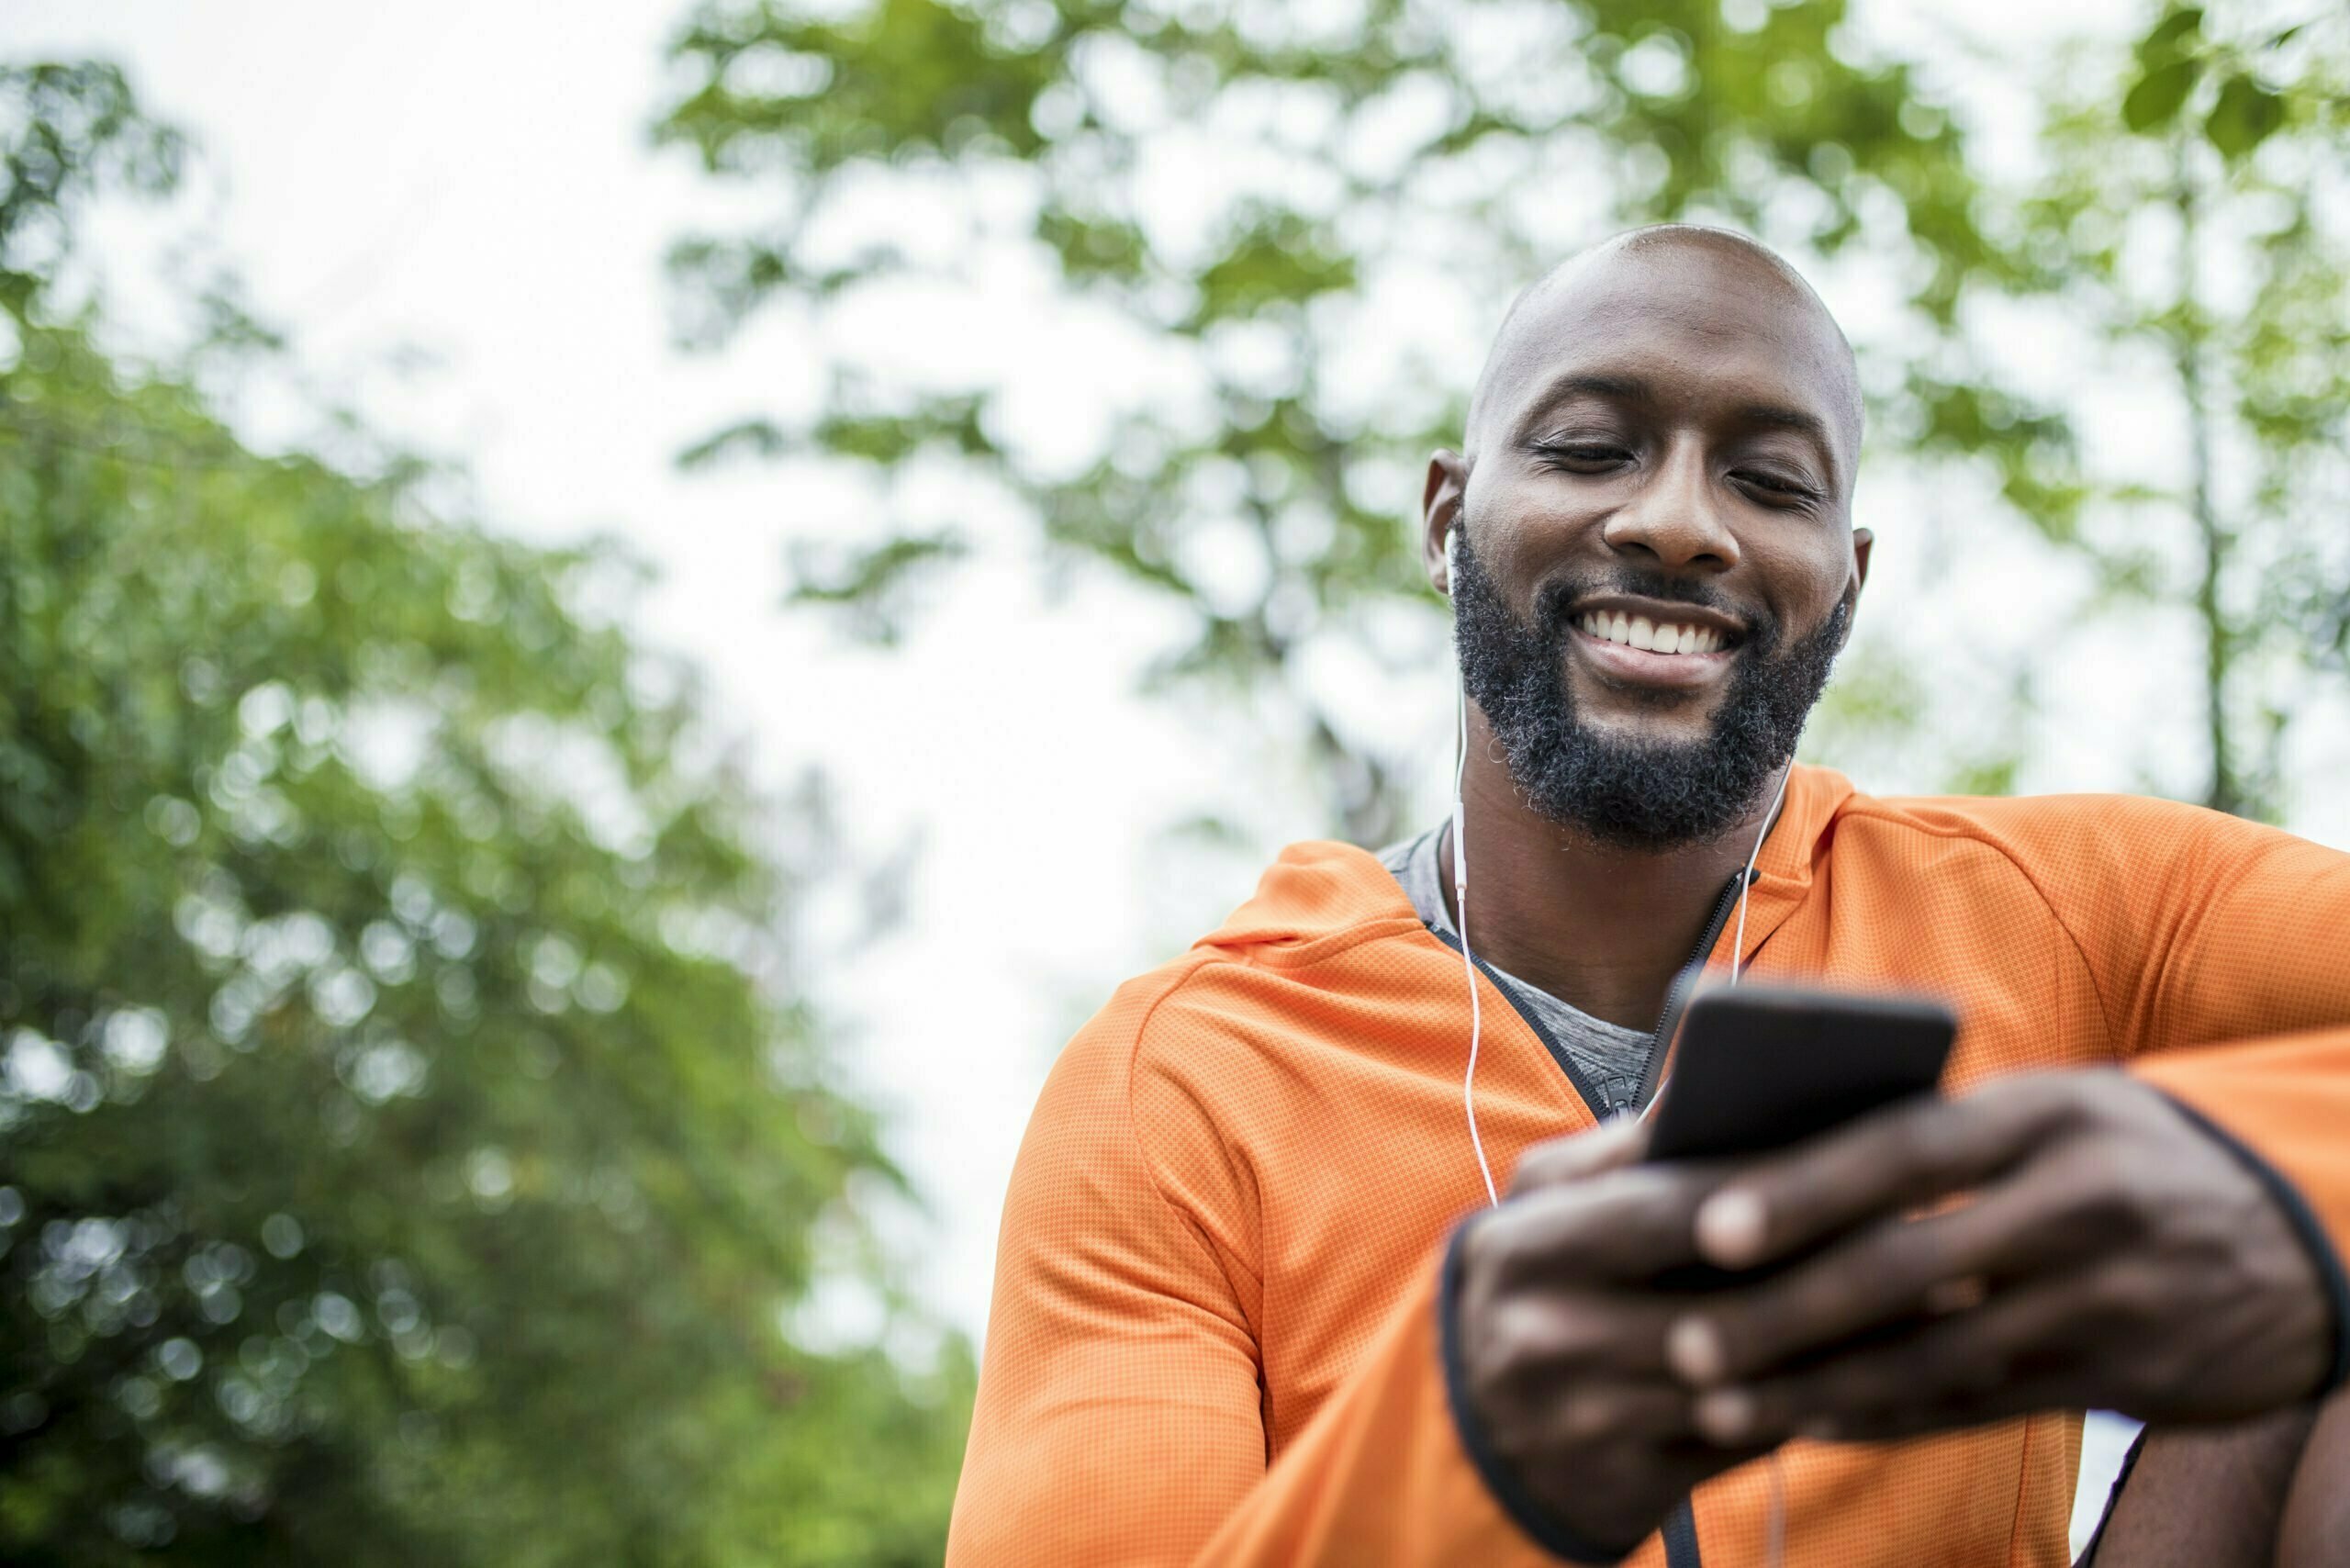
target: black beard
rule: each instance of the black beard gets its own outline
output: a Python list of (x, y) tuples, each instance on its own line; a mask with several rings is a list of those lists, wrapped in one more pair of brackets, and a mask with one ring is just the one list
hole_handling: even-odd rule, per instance
[(1504, 603), (1472, 547), (1464, 525), (1449, 584), (1463, 684), (1499, 741), (1511, 778), (1536, 812), (1608, 846), (1653, 853), (1718, 840), (1749, 816), (1795, 749), (1842, 643), (1851, 601), (1841, 601), (1818, 628), (1782, 648), (1783, 629), (1765, 610), (1741, 614), (1748, 627), (1727, 689), (1705, 735), (1688, 742), (1627, 738), (1592, 728), (1578, 715), (1566, 675), (1571, 605), (1596, 593), (1615, 592), (1729, 610), (1707, 583), (1635, 568), (1546, 586), (1536, 606), (1537, 624), (1525, 625)]

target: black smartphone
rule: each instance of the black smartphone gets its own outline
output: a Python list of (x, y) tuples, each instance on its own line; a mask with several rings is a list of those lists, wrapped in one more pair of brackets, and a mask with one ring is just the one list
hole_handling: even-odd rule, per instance
[(1704, 992), (1690, 1003), (1682, 1017), (1669, 1078), (1660, 1092), (1647, 1159), (1655, 1160), (1751, 1155), (1797, 1142), (1868, 1111), (1936, 1087), (1954, 1036), (1957, 1020), (1949, 1006), (1927, 997), (1843, 992), (1774, 985), (1747, 984)]

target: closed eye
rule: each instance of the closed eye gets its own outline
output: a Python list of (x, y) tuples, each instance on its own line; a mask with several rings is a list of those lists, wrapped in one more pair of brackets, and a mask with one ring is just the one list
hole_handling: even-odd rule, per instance
[(1532, 449), (1547, 466), (1579, 473), (1595, 472), (1630, 461), (1633, 454), (1620, 446), (1599, 442), (1547, 442), (1536, 444)]
[(1813, 501), (1818, 499), (1817, 492), (1807, 485), (1770, 472), (1747, 469), (1734, 471), (1731, 476), (1743, 484), (1796, 500)]

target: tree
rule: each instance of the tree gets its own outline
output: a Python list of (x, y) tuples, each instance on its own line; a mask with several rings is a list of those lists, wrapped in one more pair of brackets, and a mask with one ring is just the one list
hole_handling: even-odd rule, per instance
[[(243, 445), (185, 366), (140, 369), (105, 349), (97, 307), (67, 309), (59, 287), (80, 203), (100, 192), (169, 190), (183, 146), (142, 116), (116, 69), (92, 64), (0, 67), (0, 1556), (14, 1563), (912, 1563), (936, 1560), (968, 1406), (968, 1351), (950, 1338), (922, 1365), (923, 1320), (899, 1302), (890, 1353), (798, 1343), (783, 1330), (823, 1282), (891, 1295), (866, 1215), (902, 1186), (877, 1148), (872, 1119), (834, 1088), (821, 1021), (793, 993), (791, 914), (807, 883), (781, 851), (822, 838), (821, 793), (769, 806), (727, 765), (694, 689), (598, 611), (636, 572), (608, 548), (536, 551), (428, 513), (430, 469), (394, 452), (366, 468)], [(243, 331), (229, 353), (266, 355), (265, 333)]]
[(2278, 19), (2273, 6), (2241, 5), (2223, 13), (2174, 6), (2159, 13), (2122, 61), (2107, 51), (2079, 51), (2051, 95), (2057, 105), (2042, 138), (2047, 174), (2018, 212), (2023, 249), (2108, 368), (2169, 407), (2182, 462), (2089, 475), (2077, 511), (2051, 514), (2053, 537), (2092, 560), (2110, 599), (2182, 611), (2196, 630), (2195, 689), (2205, 756), (2199, 797), (2214, 809), (2274, 819), (2284, 807), (2283, 742), (2317, 672), (2343, 673), (2350, 638), (2350, 21), (2335, 7), (2296, 7), (2307, 21)]
[[(1394, 741), (1346, 722), (1311, 672), (1334, 646), (1395, 666), (1396, 619), (1435, 623), (1408, 520), (1429, 451), (1457, 442), (1476, 355), (1514, 289), (1572, 247), (1630, 221), (1683, 217), (1728, 220), (1824, 265), (1859, 257), (1897, 283), (1886, 353), (1863, 343), (1877, 406), (1910, 450), (1988, 461), (2013, 502), (2041, 507), (2066, 472), (2064, 425), (1999, 387), (1957, 330), (1967, 291), (2013, 276), (2018, 263), (1976, 227), (1979, 190), (1956, 125), (1900, 62), (1877, 57), (1835, 0), (1340, 1), (1313, 6), (1266, 0), (713, 0), (696, 10), (671, 51), (685, 84), (655, 130), (718, 178), (762, 192), (774, 216), (739, 233), (693, 237), (673, 252), (687, 340), (715, 346), (770, 312), (789, 319), (825, 369), (822, 392), (795, 409), (751, 411), (686, 454), (689, 465), (743, 457), (823, 462), (871, 478), (878, 525), (810, 518), (792, 543), (793, 600), (844, 610), (853, 633), (887, 642), (934, 577), (1007, 515), (1062, 559), (1095, 563), (1186, 606), (1197, 633), (1153, 671), (1154, 681), (1204, 680), (1270, 701), (1328, 785), (1333, 828), (1367, 844), (1399, 831), (1404, 766)], [(1074, 459), (1023, 427), (1008, 365), (952, 378), (900, 372), (856, 326), (860, 310), (939, 290), (976, 315), (1006, 276), (1039, 275), (1058, 308), (1092, 323), (1102, 358), (1135, 366)]]

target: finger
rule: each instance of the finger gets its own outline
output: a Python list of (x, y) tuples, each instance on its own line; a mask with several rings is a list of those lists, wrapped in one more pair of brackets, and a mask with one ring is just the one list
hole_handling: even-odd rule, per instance
[(1912, 1396), (1889, 1405), (1805, 1417), (1793, 1424), (1786, 1436), (1823, 1441), (1883, 1442), (1964, 1429), (2047, 1411), (2081, 1408), (2081, 1402), (2062, 1375), (2018, 1370), (1991, 1388), (1931, 1399)]
[[(2040, 1359), (2078, 1317), (2086, 1287), (2083, 1279), (2065, 1277), (1993, 1294), (1979, 1306), (1929, 1322), (1906, 1334), (1887, 1337), (1797, 1372), (1704, 1391), (1692, 1408), (1696, 1428), (1713, 1442), (1745, 1445), (1798, 1435), (1840, 1438), (1863, 1433), (1947, 1429), (2075, 1402), (2054, 1368), (2065, 1358)], [(2036, 1361), (2051, 1370), (2044, 1375), (2017, 1375), (2018, 1369)]]
[(1513, 1383), (1539, 1390), (1544, 1404), (1560, 1392), (1628, 1379), (1649, 1380), (1686, 1403), (1688, 1393), (1673, 1380), (1665, 1362), (1664, 1338), (1673, 1305), (1662, 1297), (1584, 1288), (1522, 1290), (1493, 1302), (1485, 1316), (1483, 1332), (1490, 1337), (1489, 1361), (1507, 1365)]
[(1574, 1281), (1639, 1282), (1697, 1260), (1693, 1243), (1694, 1215), (1719, 1173), (1662, 1165), (1639, 1165), (1606, 1172), (1572, 1184), (1543, 1187), (1512, 1197), (1479, 1219), (1474, 1233), (1483, 1260), (1490, 1260), (1501, 1283), (1513, 1285)]
[(1879, 1221), (1756, 1284), (1718, 1292), (1681, 1314), (1667, 1328), (1668, 1356), (1675, 1373), (1697, 1387), (1751, 1380), (1781, 1364), (1874, 1328), (1915, 1317), (1941, 1316), (1981, 1300), (1986, 1278), (2009, 1276), (2043, 1260), (2051, 1251), (2041, 1193), (2009, 1185), (1961, 1207), (1920, 1218)]
[(1725, 1181), (1698, 1214), (1695, 1245), (1704, 1260), (1724, 1269), (1746, 1269), (1788, 1254), (1876, 1215), (1892, 1214), (1946, 1193), (1980, 1183), (2016, 1161), (2063, 1122), (2076, 1102), (2065, 1073), (2007, 1079), (1958, 1100), (1925, 1099), (1879, 1111), (1751, 1166)]
[(1839, 1419), (1824, 1417), (1807, 1423), (1796, 1435), (1821, 1441), (1882, 1443), (1961, 1430), (2037, 1413), (2068, 1408), (2066, 1400), (2053, 1383), (2042, 1380), (2020, 1380), (2006, 1384), (1992, 1396), (1956, 1403), (1910, 1404), (1869, 1415)]
[(1567, 1183), (1637, 1163), (1644, 1155), (1649, 1140), (1648, 1125), (1637, 1119), (1624, 1116), (1595, 1127), (1538, 1144), (1522, 1155), (1509, 1186), (1513, 1195), (1540, 1187)]
[(1751, 1287), (1722, 1291), (1693, 1306), (1667, 1334), (1673, 1364), (1679, 1374), (1698, 1384), (1748, 1381), (1839, 1340), (1905, 1319), (1938, 1316), (1976, 1305), (1994, 1280), (2012, 1290), (2021, 1282), (2053, 1271), (2076, 1276), (2133, 1245), (2133, 1214), (2143, 1204), (2130, 1175), (2098, 1150), (2052, 1144), (1959, 1204), (1917, 1219), (1876, 1220)]
[(1692, 1394), (1666, 1381), (1595, 1381), (1567, 1389), (1559, 1396), (1542, 1425), (1545, 1440), (1563, 1450), (1583, 1449), (1597, 1444), (1628, 1440), (1650, 1441), (1685, 1439), (1695, 1436)]

